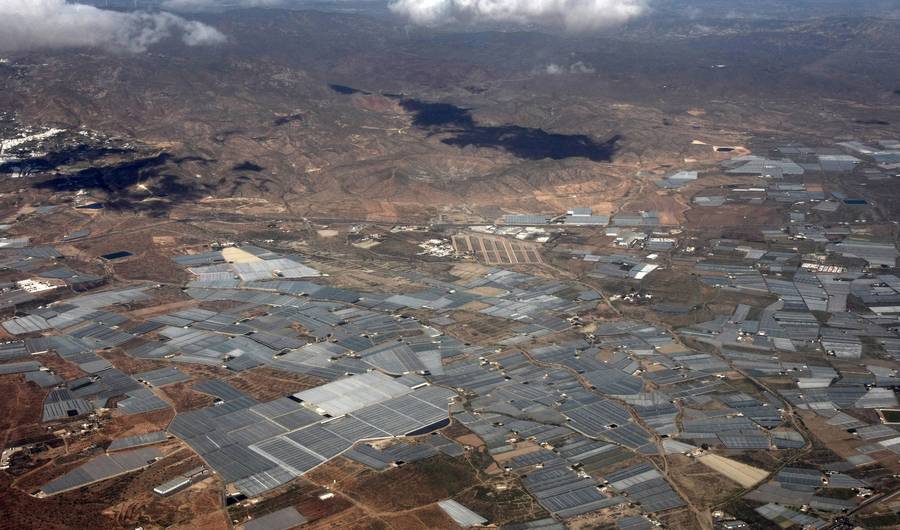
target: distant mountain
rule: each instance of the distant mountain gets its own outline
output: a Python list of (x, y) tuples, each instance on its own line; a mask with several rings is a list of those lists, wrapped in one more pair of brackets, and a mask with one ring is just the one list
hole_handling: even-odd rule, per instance
[[(891, 19), (837, 18), (756, 22), (752, 19), (650, 16), (613, 31), (576, 37), (531, 31), (457, 32), (406, 28), (393, 19), (356, 14), (254, 9), (197, 15), (229, 37), (227, 45), (203, 48), (163, 45), (139, 56), (71, 51), (14, 56), (0, 71), (0, 105), (17, 110), (23, 122), (72, 128), (84, 127), (151, 146), (167, 157), (145, 171), (148, 184), (190, 191), (189, 197), (260, 197), (296, 214), (364, 218), (426, 218), (443, 211), (496, 212), (495, 206), (518, 211), (544, 211), (579, 195), (598, 204), (626, 195), (634, 174), (681, 157), (696, 136), (734, 138), (753, 133), (829, 134), (823, 111), (836, 124), (895, 123), (900, 22)], [(402, 102), (413, 101), (465, 109), (472, 123), (417, 124), (417, 110)], [(860, 112), (854, 102), (868, 104), (879, 120)], [(589, 146), (607, 145), (603, 154)], [(686, 114), (701, 107), (704, 116)], [(711, 157), (705, 150), (691, 158)]]

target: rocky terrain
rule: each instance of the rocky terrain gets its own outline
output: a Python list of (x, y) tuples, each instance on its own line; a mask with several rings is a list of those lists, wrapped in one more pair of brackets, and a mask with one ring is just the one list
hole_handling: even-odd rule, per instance
[[(0, 68), (0, 100), (25, 125), (90, 130), (143, 147), (139, 165), (113, 168), (115, 186), (99, 185), (93, 177), (66, 172), (65, 186), (118, 196), (138, 179), (163, 202), (232, 199), (266, 201), (272, 208), (298, 216), (383, 220), (427, 220), (438, 214), (492, 218), (500, 213), (554, 210), (576, 195), (605, 211), (625, 195), (643, 193), (641, 174), (663, 170), (673, 160), (687, 160), (703, 168), (722, 158), (699, 144), (740, 146), (751, 137), (813, 138), (846, 135), (878, 137), (900, 120), (895, 71), (899, 33), (896, 19), (832, 18), (793, 20), (714, 19), (649, 16), (622, 28), (588, 36), (558, 36), (535, 31), (485, 32), (410, 29), (384, 16), (306, 11), (251, 10), (201, 15), (230, 38), (225, 45), (203, 49), (164, 44), (143, 55), (77, 51), (13, 55)], [(466, 121), (435, 123), (427, 115), (456, 109)], [(60, 188), (59, 175), (28, 179), (33, 186)]]

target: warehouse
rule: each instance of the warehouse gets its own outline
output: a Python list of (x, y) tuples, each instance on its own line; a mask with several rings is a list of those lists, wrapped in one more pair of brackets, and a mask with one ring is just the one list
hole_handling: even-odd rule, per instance
[(205, 467), (201, 466), (190, 470), (175, 477), (158, 486), (154, 487), (153, 492), (161, 496), (168, 496), (184, 489), (195, 483), (200, 481), (209, 476), (209, 472)]

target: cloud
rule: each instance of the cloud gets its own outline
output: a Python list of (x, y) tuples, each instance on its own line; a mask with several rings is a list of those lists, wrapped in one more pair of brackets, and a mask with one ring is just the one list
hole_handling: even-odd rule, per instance
[(580, 74), (589, 74), (596, 73), (595, 68), (580, 61), (579, 61), (570, 66), (570, 72)]
[(219, 44), (225, 41), (225, 36), (213, 27), (166, 12), (122, 12), (100, 9), (89, 5), (68, 3), (64, 0), (0, 0), (0, 51), (18, 51), (61, 48), (102, 48), (114, 51), (143, 52), (150, 46), (172, 36), (177, 36), (188, 46)]
[(554, 63), (548, 64), (545, 70), (548, 75), (560, 75), (565, 73), (566, 69), (563, 67)]
[(623, 23), (645, 12), (647, 0), (394, 0), (388, 5), (392, 11), (406, 17), (413, 23), (423, 25), (437, 25), (451, 23), (468, 23), (501, 22), (524, 24), (536, 24), (561, 27), (568, 31), (578, 32), (594, 30)]
[(544, 71), (549, 75), (578, 74), (591, 74), (596, 73), (595, 68), (580, 61), (578, 61), (568, 66), (568, 67), (554, 63), (547, 65)]

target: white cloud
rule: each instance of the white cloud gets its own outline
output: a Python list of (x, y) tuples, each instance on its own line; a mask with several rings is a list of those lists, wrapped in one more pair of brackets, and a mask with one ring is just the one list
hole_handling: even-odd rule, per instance
[(570, 72), (578, 74), (589, 74), (596, 73), (596, 71), (593, 67), (582, 62), (578, 61), (570, 66)]
[(414, 23), (424, 25), (436, 25), (450, 23), (505, 22), (524, 24), (537, 24), (561, 27), (569, 31), (588, 31), (623, 23), (645, 12), (647, 0), (394, 0), (389, 4), (392, 11), (408, 18)]
[(544, 71), (549, 75), (578, 74), (589, 74), (596, 73), (595, 68), (580, 61), (578, 61), (568, 66), (568, 67), (554, 63), (547, 65)]
[(64, 0), (0, 0), (0, 51), (10, 51), (78, 47), (104, 48), (115, 51), (142, 52), (152, 45), (172, 36), (176, 36), (189, 46), (216, 44), (226, 41), (224, 35), (214, 28), (205, 24), (165, 12), (122, 12), (100, 9), (89, 5), (68, 3)]
[(565, 68), (555, 63), (552, 63), (547, 66), (545, 70), (548, 75), (560, 75), (566, 72)]

